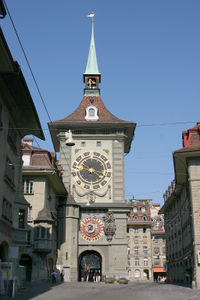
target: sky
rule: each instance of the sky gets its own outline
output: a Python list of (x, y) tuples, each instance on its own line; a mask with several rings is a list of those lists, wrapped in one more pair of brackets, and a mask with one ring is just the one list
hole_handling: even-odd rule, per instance
[[(122, 1), (106, 0), (97, 1), (79, 0), (70, 1), (64, 0), (53, 1), (49, 0), (7, 0), (5, 1), (36, 80), (50, 117), (52, 121), (61, 119), (72, 113), (78, 106), (82, 100), (84, 87), (82, 76), (86, 66), (91, 33), (91, 19), (86, 17), (88, 13), (95, 12), (95, 41), (99, 70), (102, 74), (101, 91), (101, 97), (108, 110), (121, 119), (137, 123), (135, 134), (130, 153), (125, 156), (125, 198), (130, 200), (133, 196), (137, 199), (152, 199), (154, 203), (163, 203), (163, 194), (174, 178), (173, 159), (172, 152), (182, 147), (182, 131), (193, 127), (200, 119), (199, 111), (200, 85), (200, 0), (126, 0)], [(17, 60), (20, 65), (35, 104), (46, 138), (45, 142), (38, 139), (38, 145), (42, 148), (54, 151), (47, 125), (50, 120), (45, 110), (12, 25), (8, 14), (5, 19), (1, 19), (0, 23), (13, 57)]]

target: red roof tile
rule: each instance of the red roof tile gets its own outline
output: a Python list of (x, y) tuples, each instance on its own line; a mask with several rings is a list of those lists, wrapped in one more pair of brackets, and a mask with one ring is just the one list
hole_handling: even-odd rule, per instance
[(174, 152), (176, 152), (184, 150), (200, 149), (200, 122), (197, 122), (197, 125), (187, 130), (182, 132), (182, 140), (183, 148), (179, 149)]
[[(120, 123), (132, 123), (127, 121), (121, 120), (108, 111), (103, 102), (100, 96), (84, 96), (80, 104), (76, 110), (71, 114), (65, 118), (54, 122), (66, 122), (71, 121), (75, 122), (98, 123), (98, 122), (107, 123), (111, 122), (112, 124), (113, 122)], [(96, 107), (98, 110), (98, 114), (99, 118), (98, 121), (87, 121), (85, 118), (86, 112), (86, 108), (91, 105)]]

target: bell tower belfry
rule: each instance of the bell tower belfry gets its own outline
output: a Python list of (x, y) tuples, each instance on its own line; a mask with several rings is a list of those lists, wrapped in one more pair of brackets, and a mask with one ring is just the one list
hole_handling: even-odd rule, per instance
[[(84, 89), (84, 95), (82, 100), (76, 110), (66, 117), (48, 124), (55, 149), (55, 151), (60, 152), (59, 158), (59, 162), (62, 167), (63, 181), (70, 195), (70, 200), (59, 209), (66, 214), (65, 232), (65, 241), (62, 245), (59, 254), (59, 266), (65, 265), (68, 269), (70, 281), (78, 280), (84, 280), (84, 273), (82, 261), (88, 261), (88, 269), (92, 264), (92, 258), (96, 257), (96, 261), (102, 262), (96, 265), (97, 271), (101, 276), (126, 276), (127, 254), (127, 240), (126, 236), (127, 218), (127, 214), (130, 209), (130, 205), (126, 203), (125, 199), (124, 168), (124, 154), (129, 153), (136, 125), (135, 123), (119, 119), (108, 110), (104, 104), (100, 96), (100, 89), (101, 75), (98, 68), (94, 36), (94, 21), (92, 16), (92, 32), (86, 69), (83, 75)], [(66, 133), (71, 130), (75, 144), (73, 147), (66, 146)]]
[(101, 75), (99, 72), (96, 54), (95, 42), (94, 37), (94, 20), (92, 16), (92, 29), (90, 45), (87, 63), (85, 72), (83, 75), (83, 81), (85, 84), (84, 92), (84, 96), (100, 96), (100, 90), (99, 85), (101, 81)]

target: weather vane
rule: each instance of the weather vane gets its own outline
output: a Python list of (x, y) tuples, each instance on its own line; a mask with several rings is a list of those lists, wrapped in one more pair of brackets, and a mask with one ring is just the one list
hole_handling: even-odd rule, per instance
[(94, 22), (94, 18), (95, 14), (94, 12), (89, 14), (86, 16), (92, 18), (92, 22)]

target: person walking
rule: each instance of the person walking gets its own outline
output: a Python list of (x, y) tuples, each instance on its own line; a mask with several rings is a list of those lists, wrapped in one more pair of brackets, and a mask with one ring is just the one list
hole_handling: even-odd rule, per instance
[(56, 283), (56, 279), (57, 273), (56, 274), (55, 269), (51, 274), (52, 279), (52, 283)]
[(64, 270), (63, 268), (60, 274), (61, 283), (65, 282), (64, 281)]

